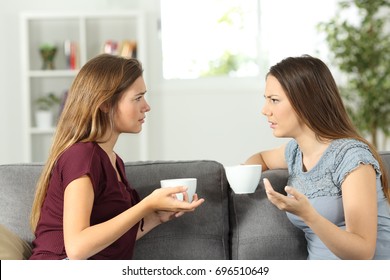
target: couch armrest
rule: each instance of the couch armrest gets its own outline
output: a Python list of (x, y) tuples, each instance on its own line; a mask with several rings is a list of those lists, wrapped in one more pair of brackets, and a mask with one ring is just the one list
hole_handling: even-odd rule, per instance
[(0, 165), (0, 224), (2, 224), (22, 239), (30, 244), (34, 238), (34, 235), (31, 229), (29, 221), (31, 210), (35, 192), (35, 185), (42, 171), (43, 164), (37, 163), (33, 163), (27, 164), (21, 163), (19, 164), (14, 164)]

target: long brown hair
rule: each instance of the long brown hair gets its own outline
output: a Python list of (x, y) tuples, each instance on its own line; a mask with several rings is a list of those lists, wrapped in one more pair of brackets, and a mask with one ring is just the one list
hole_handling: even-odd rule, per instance
[[(113, 127), (113, 118), (117, 104), (124, 91), (133, 84), (136, 79), (142, 76), (143, 70), (140, 62), (134, 58), (129, 59), (117, 56), (106, 54), (102, 54), (88, 61), (81, 69), (73, 82), (68, 94), (63, 110), (59, 119), (48, 159), (44, 167), (37, 184), (30, 221), (33, 230), (34, 232), (40, 217), (42, 207), (47, 191), (52, 170), (60, 155), (68, 148), (76, 142), (88, 142), (93, 141), (100, 142), (104, 141), (103, 137), (107, 135), (107, 131), (112, 131)], [(106, 112), (108, 108), (108, 114), (101, 111), (103, 104)]]
[(324, 62), (317, 58), (307, 55), (299, 57), (288, 57), (270, 68), (268, 75), (271, 75), (277, 79), (283, 88), (293, 108), (300, 119), (315, 133), (319, 140), (327, 139), (332, 140), (344, 138), (350, 138), (358, 140), (368, 145), (370, 150), (380, 165), (382, 186), (386, 198), (390, 201), (390, 191), (388, 185), (388, 174), (381, 158), (375, 147), (360, 135), (352, 123), (346, 110), (337, 86), (331, 72)]

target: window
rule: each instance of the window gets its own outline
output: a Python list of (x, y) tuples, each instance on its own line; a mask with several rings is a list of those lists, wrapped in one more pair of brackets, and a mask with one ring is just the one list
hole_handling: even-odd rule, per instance
[(194, 1), (172, 0), (161, 0), (161, 30), (163, 61), (163, 78), (168, 79), (193, 79), (201, 77), (227, 76), (234, 77), (246, 77), (259, 75), (258, 59), (259, 55), (259, 33), (258, 0), (198, 0)]
[(185, 0), (161, 0), (161, 35), (162, 41), (163, 75), (164, 79), (193, 79), (201, 77), (256, 77), (263, 76), (273, 64), (288, 56), (298, 56), (304, 54), (309, 54), (317, 56), (326, 60), (328, 51), (326, 44), (324, 34), (319, 34), (316, 25), (320, 22), (328, 19), (334, 14), (337, 0), (323, 1), (301, 0), (294, 1), (284, 0)]

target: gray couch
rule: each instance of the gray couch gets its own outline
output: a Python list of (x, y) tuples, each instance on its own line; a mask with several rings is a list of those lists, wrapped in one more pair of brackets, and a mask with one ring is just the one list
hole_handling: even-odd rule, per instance
[[(161, 179), (181, 177), (198, 177), (198, 184), (197, 191), (198, 195), (206, 200), (198, 209), (179, 218), (161, 225), (136, 242), (134, 259), (212, 259), (216, 260), (233, 259), (306, 259), (306, 242), (302, 233), (289, 222), (284, 212), (280, 211), (267, 200), (261, 179), (255, 194), (235, 194), (229, 187), (223, 165), (214, 161), (198, 160), (196, 161), (172, 161), (138, 162), (126, 163), (126, 172), (128, 180), (139, 193), (142, 198), (158, 187)], [(29, 227), (28, 219), (33, 198), (35, 185), (42, 168), (42, 164), (14, 164), (0, 166), (0, 224), (30, 245), (34, 237)], [(262, 177), (267, 177), (278, 191), (282, 192), (287, 180), (287, 170), (274, 170), (263, 172)], [(382, 154), (390, 167), (390, 152)]]

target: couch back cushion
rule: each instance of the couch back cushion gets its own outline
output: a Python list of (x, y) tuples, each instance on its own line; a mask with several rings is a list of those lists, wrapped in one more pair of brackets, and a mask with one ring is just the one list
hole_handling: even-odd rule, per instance
[(254, 194), (235, 194), (232, 190), (230, 194), (231, 204), (231, 216), (232, 237), (231, 254), (233, 259), (263, 259), (267, 260), (282, 259), (307, 259), (307, 254), (306, 243), (303, 232), (290, 223), (285, 213), (274, 206), (268, 199), (265, 193), (262, 178), (268, 178), (276, 191), (284, 193), (284, 187), (286, 186), (288, 175), (287, 170), (273, 170), (263, 172), (262, 177)]
[(193, 212), (187, 213), (180, 217), (159, 226), (136, 242), (134, 259), (229, 259), (229, 245), (228, 188), (224, 170), (222, 165), (214, 161), (166, 161), (164, 162), (144, 162), (126, 163), (126, 174), (129, 182), (138, 192), (142, 198), (148, 195), (155, 189), (160, 187), (160, 180), (176, 178), (197, 178), (197, 193), (200, 198), (205, 198), (205, 202)]
[(390, 151), (382, 151), (378, 154), (380, 154), (383, 161), (387, 169), (388, 176), (390, 176)]
[(0, 165), (0, 223), (24, 240), (31, 244), (34, 237), (29, 221), (35, 190), (36, 183), (44, 165), (36, 163), (37, 164), (22, 164)]

